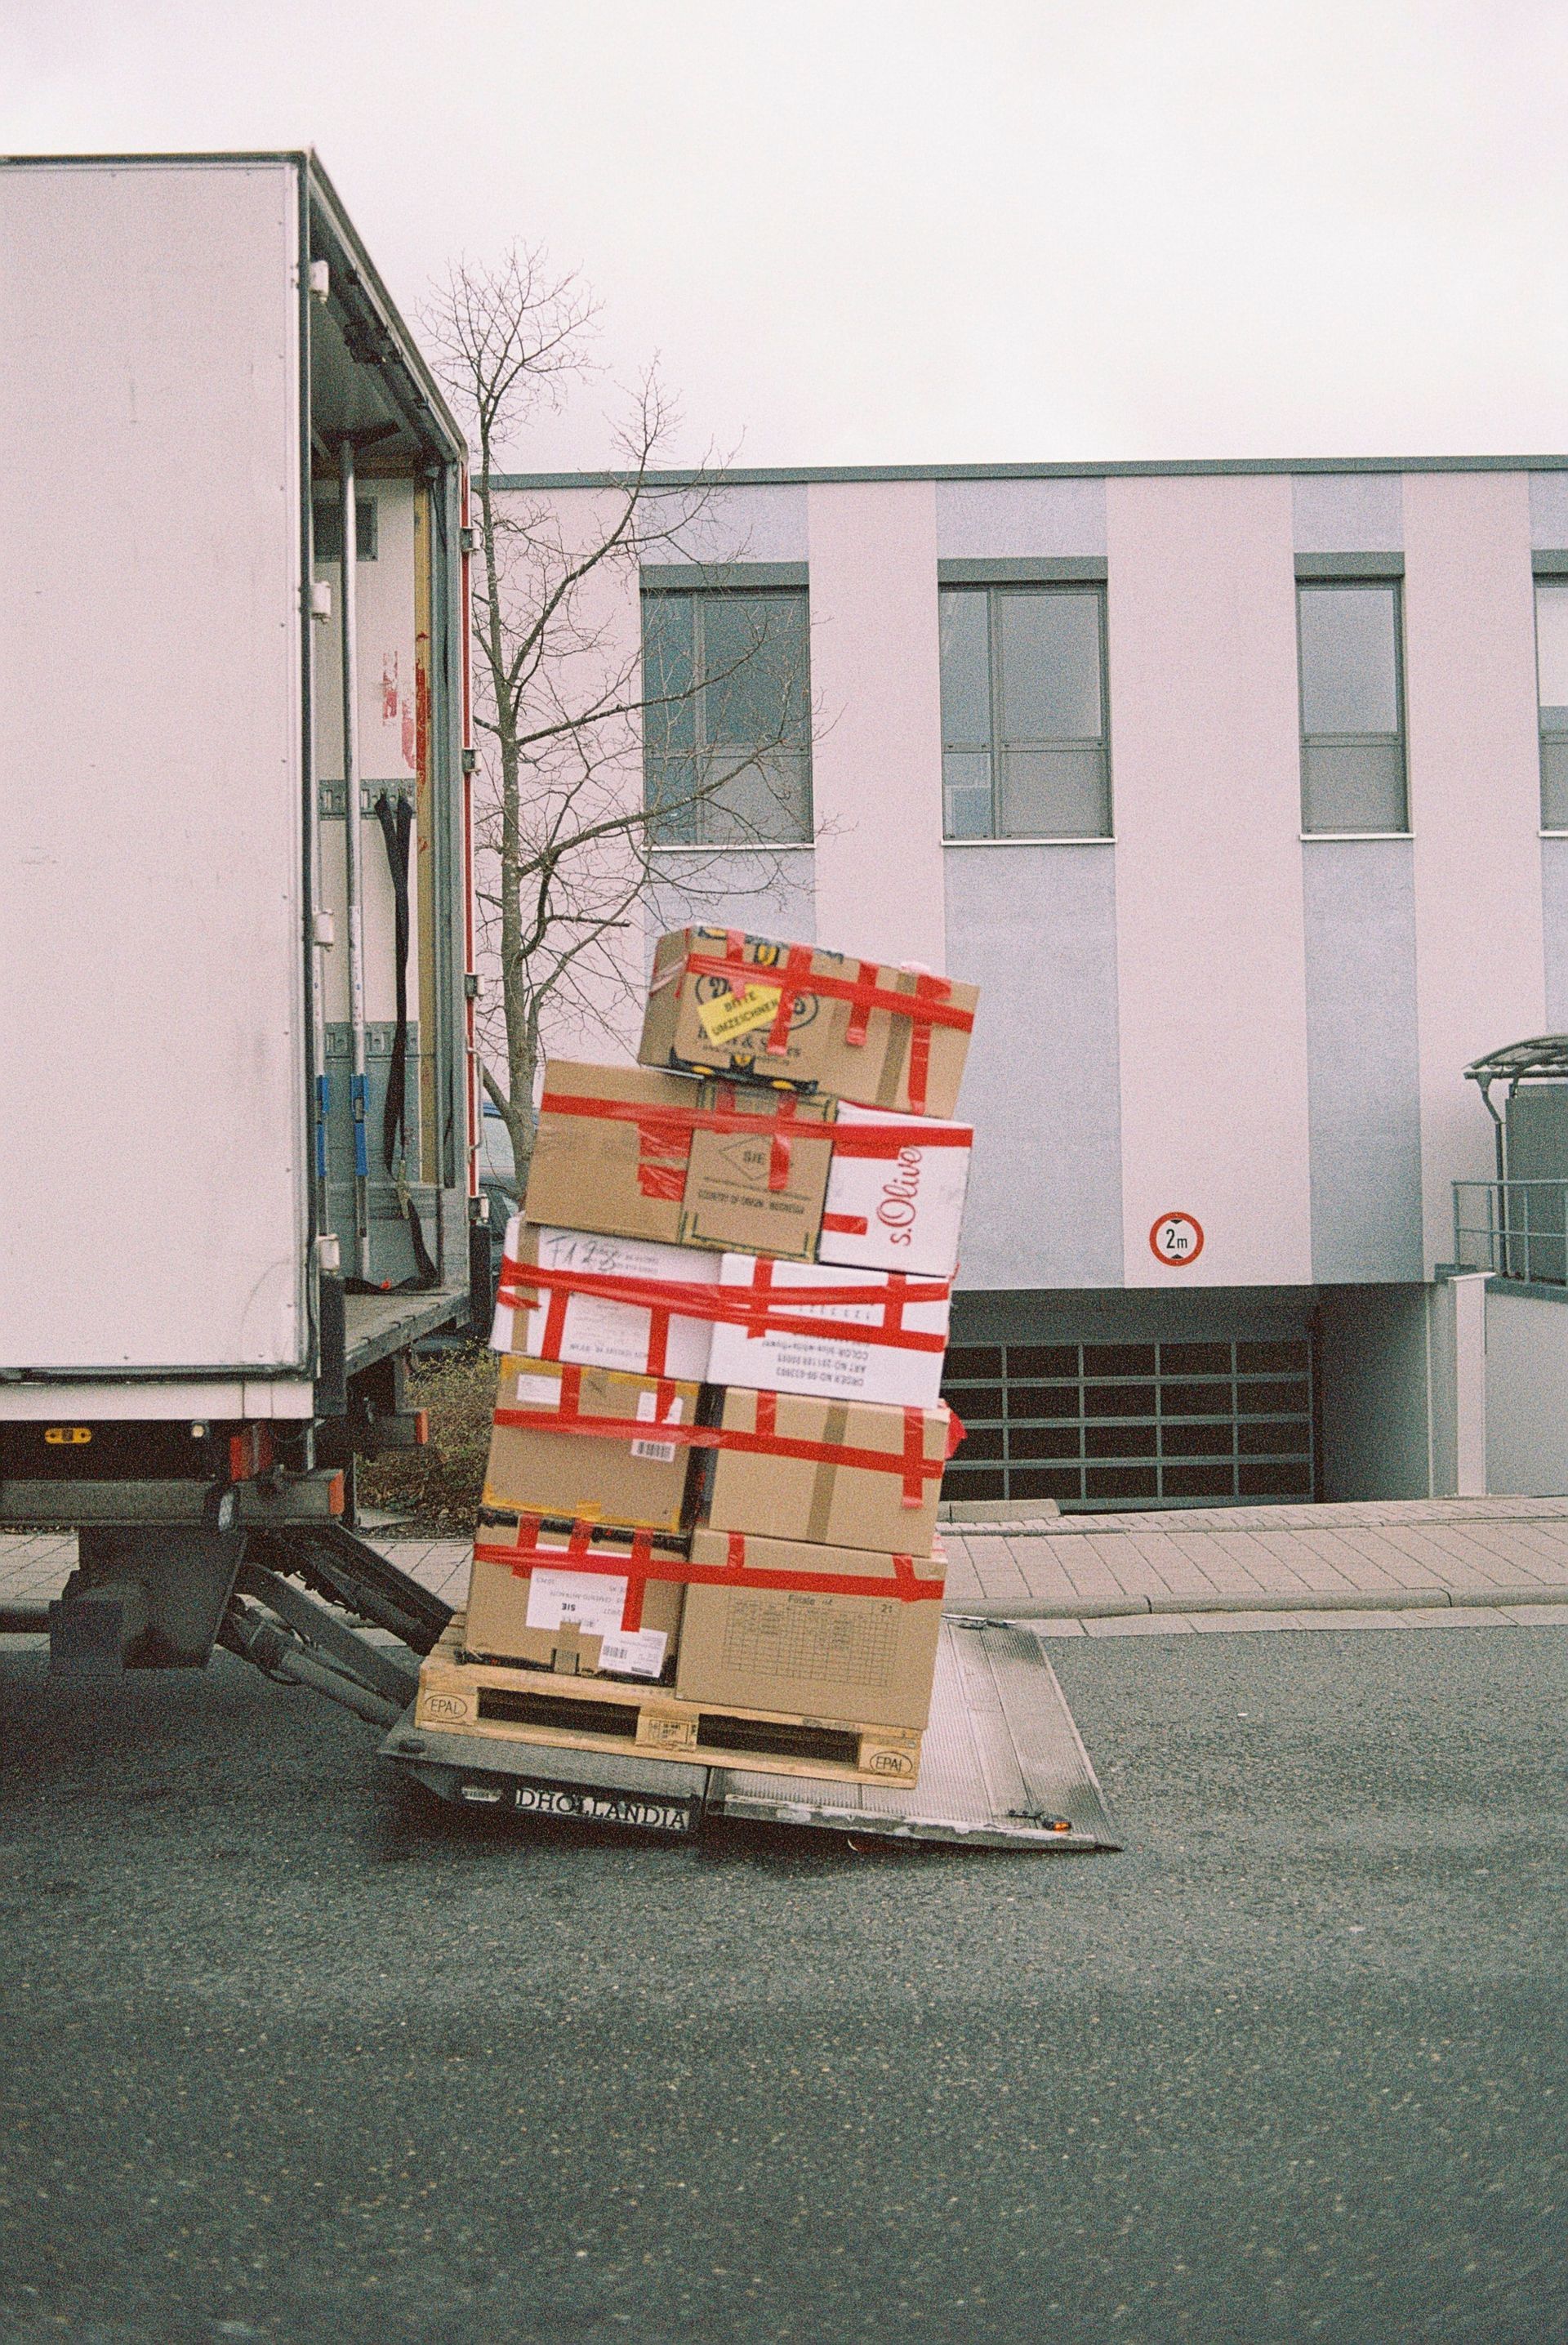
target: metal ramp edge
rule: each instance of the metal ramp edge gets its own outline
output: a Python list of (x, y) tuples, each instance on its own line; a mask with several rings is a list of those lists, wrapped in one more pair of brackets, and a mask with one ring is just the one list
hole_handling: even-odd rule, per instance
[(1017, 1850), (1115, 1851), (1120, 1844), (1091, 1761), (1038, 1636), (1016, 1624), (948, 1617), (944, 1619), (919, 1782), (909, 1789), (713, 1769), (708, 1792), (708, 1812), (905, 1840)]

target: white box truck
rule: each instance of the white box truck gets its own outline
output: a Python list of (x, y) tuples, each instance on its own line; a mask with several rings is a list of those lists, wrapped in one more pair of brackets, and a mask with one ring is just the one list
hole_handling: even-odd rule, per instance
[(429, 1644), (447, 1614), (351, 1535), (355, 1457), (417, 1437), (402, 1371), (416, 1341), (486, 1320), (489, 1248), (478, 1208), (466, 642), (466, 450), (461, 433), (313, 155), (259, 154), (0, 161), (0, 405), (11, 460), (0, 578), (4, 816), (0, 827), (0, 955), (5, 999), (0, 1108), (0, 1521), (78, 1528), (81, 1566), (49, 1617), (56, 1667), (196, 1664), (260, 1620), (247, 1595), (273, 1567)]
[(0, 406), (11, 456), (0, 578), (0, 954), (5, 1020), (0, 1059), (0, 1523), (76, 1530), (80, 1563), (53, 1604), (0, 1603), (0, 1634), (49, 1630), (52, 1669), (67, 1676), (205, 1663), (215, 1642), (379, 1724), (386, 1759), (454, 1802), (683, 1833), (713, 1814), (979, 1846), (1114, 1846), (1090, 1767), (1037, 1641), (1006, 1624), (945, 1625), (924, 1780), (914, 1791), (413, 1731), (418, 1668), (453, 1615), (353, 1531), (354, 1459), (419, 1435), (402, 1385), (410, 1347), (447, 1328), (489, 1329), (491, 1248), (478, 1201), (468, 731), (466, 452), (461, 435), (313, 156), (277, 154), (0, 160)]

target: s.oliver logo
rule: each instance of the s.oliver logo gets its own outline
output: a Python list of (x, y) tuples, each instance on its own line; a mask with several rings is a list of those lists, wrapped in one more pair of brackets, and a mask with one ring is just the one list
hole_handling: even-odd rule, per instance
[(917, 1213), (919, 1186), (924, 1160), (919, 1151), (907, 1147), (901, 1149), (894, 1172), (883, 1187), (882, 1201), (877, 1207), (876, 1218), (891, 1233), (890, 1244), (905, 1247), (912, 1243), (912, 1231)]

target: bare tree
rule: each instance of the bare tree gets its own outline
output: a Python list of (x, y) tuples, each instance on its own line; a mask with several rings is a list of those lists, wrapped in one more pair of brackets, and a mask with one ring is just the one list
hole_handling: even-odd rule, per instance
[[(698, 893), (727, 846), (772, 843), (804, 823), (809, 720), (804, 641), (784, 640), (762, 598), (736, 602), (700, 668), (676, 627), (653, 625), (645, 673), (641, 640), (626, 640), (626, 587), (650, 561), (683, 559), (713, 514), (719, 477), (710, 462), (670, 486), (654, 478), (679, 421), (653, 370), (631, 397), (612, 488), (571, 508), (496, 487), (500, 461), (526, 442), (530, 423), (588, 376), (594, 306), (574, 276), (551, 274), (540, 250), (515, 247), (493, 268), (457, 263), (422, 313), (431, 355), (471, 434), (477, 475), (478, 574), (473, 592), (478, 724), (484, 744), (477, 828), (481, 927), (501, 971), (500, 999), (482, 1007), (483, 1083), (508, 1128), (520, 1194), (532, 1150), (537, 1079), (551, 1022), (602, 1017), (606, 1001), (640, 981), (642, 909), (658, 883), (657, 848), (683, 845), (682, 894)], [(778, 876), (771, 858), (758, 858), (746, 892), (763, 892)]]

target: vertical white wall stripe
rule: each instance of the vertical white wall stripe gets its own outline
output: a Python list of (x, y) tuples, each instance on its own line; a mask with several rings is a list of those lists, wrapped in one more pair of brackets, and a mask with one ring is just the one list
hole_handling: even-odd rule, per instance
[(945, 949), (936, 503), (933, 482), (813, 483), (808, 492), (812, 681), (822, 731), (814, 751), (817, 941), (831, 949), (943, 968)]
[[(1285, 476), (1116, 479), (1108, 483), (1108, 638), (1115, 817), (1126, 1282), (1130, 1285), (1305, 1284), (1311, 1276), (1298, 704), (1290, 481)], [(1155, 1217), (1179, 1209), (1197, 1217), (1206, 1234), (1201, 1257), (1183, 1269), (1163, 1266), (1148, 1244)]]
[(1492, 1128), (1462, 1068), (1487, 1050), (1538, 1033), (1546, 1022), (1529, 492), (1524, 474), (1421, 473), (1404, 476), (1406, 684), (1414, 858), (1418, 1021), (1421, 1063), (1423, 1214), (1427, 1273), (1452, 1254), (1452, 1181), (1492, 1174)]

